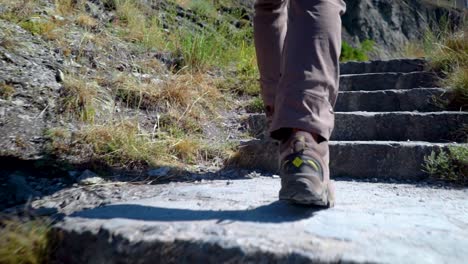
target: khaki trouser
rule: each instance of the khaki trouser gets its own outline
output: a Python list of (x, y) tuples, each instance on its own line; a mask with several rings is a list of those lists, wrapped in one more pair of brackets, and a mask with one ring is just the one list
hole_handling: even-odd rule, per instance
[(261, 93), (266, 109), (267, 115), (271, 120), (270, 131), (273, 138), (282, 139), (291, 128), (295, 128), (315, 133), (328, 140), (333, 129), (334, 123), (333, 107), (337, 99), (339, 76), (339, 59), (341, 47), (341, 16), (344, 12), (346, 7), (342, 0), (256, 0), (255, 7), (254, 27), (255, 43), (260, 74)]

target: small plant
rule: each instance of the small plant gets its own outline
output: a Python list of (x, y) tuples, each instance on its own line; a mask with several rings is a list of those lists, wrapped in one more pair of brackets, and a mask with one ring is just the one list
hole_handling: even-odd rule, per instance
[(264, 105), (262, 99), (258, 96), (256, 97), (254, 97), (245, 107), (246, 111), (250, 113), (260, 113), (264, 111)]
[(47, 234), (48, 234), (50, 227), (50, 223), (45, 220), (34, 220), (25, 222), (19, 219), (7, 220), (0, 221), (0, 263), (5, 264), (38, 264), (47, 263), (49, 242)]
[(57, 34), (56, 34), (55, 30), (57, 26), (54, 22), (48, 21), (44, 21), (33, 19), (32, 20), (28, 20), (24, 21), (19, 24), (22, 28), (30, 32), (34, 35), (40, 35), (44, 37), (45, 39), (49, 40), (53, 40), (57, 38)]
[(351, 45), (344, 41), (342, 43), (340, 61), (344, 62), (347, 61), (368, 61), (369, 59), (369, 53), (373, 51), (374, 50), (375, 42), (371, 40), (365, 40), (354, 48)]
[(15, 92), (15, 90), (13, 86), (8, 84), (0, 84), (0, 98), (7, 100), (10, 99)]
[(452, 182), (463, 185), (468, 185), (468, 147), (464, 146), (453, 146), (448, 148), (448, 151), (441, 150), (439, 153), (431, 152), (430, 155), (425, 157), (424, 160), (423, 170), (428, 173), (434, 178), (438, 179)]
[(460, 67), (455, 70), (448, 75), (446, 79), (441, 82), (446, 86), (450, 88), (452, 93), (452, 99), (449, 103), (449, 106), (452, 106), (458, 110), (464, 111), (468, 109), (468, 67)]

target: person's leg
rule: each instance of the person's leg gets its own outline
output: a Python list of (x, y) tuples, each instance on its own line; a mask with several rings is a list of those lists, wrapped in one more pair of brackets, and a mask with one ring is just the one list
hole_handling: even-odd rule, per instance
[(341, 47), (341, 15), (345, 10), (345, 3), (341, 0), (290, 0), (288, 28), (283, 55), (281, 59), (281, 78), (276, 93), (274, 106), (275, 111), (271, 128), (271, 137), (281, 140), (288, 136), (292, 127), (319, 135), (322, 139), (328, 140), (333, 129), (334, 119), (333, 107), (335, 103), (338, 91), (339, 71), (339, 59)]
[(261, 95), (265, 106), (268, 118), (271, 118), (274, 106), (276, 89), (280, 79), (280, 74), (281, 56), (283, 48), (284, 40), (286, 34), (287, 18), (287, 10), (288, 0), (256, 0), (255, 4), (254, 29), (254, 37), (258, 64), (260, 76)]
[(281, 78), (276, 91), (275, 102), (275, 110), (271, 127), (271, 136), (276, 139), (281, 140), (280, 149), (281, 168), (280, 173), (282, 187), (279, 194), (280, 199), (288, 200), (298, 203), (334, 206), (334, 192), (329, 173), (329, 152), (328, 141), (334, 125), (334, 118), (333, 107), (335, 103), (338, 91), (339, 73), (339, 59), (341, 47), (341, 15), (345, 9), (345, 3), (341, 0), (291, 0), (289, 7), (288, 29), (281, 61)]

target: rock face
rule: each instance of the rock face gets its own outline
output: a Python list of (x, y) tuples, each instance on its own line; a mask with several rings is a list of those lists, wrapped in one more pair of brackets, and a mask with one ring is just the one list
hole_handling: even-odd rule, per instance
[[(24, 159), (40, 159), (43, 151), (44, 135), (45, 130), (57, 121), (55, 107), (61, 85), (55, 80), (58, 69), (57, 62), (61, 61), (60, 56), (52, 51), (44, 41), (37, 37), (32, 36), (29, 32), (14, 24), (0, 20), (0, 37), (5, 45), (0, 45), (0, 86), (4, 89), (10, 89), (10, 98), (0, 98), (0, 156), (9, 156)], [(8, 41), (8, 46), (4, 41)]]
[[(466, 201), (468, 193), (462, 190), (447, 190), (407, 185), (337, 182), (337, 207), (321, 211), (316, 208), (294, 206), (277, 201), (277, 192), (279, 188), (279, 179), (259, 177), (251, 180), (216, 181), (198, 184), (176, 184), (155, 186), (153, 198), (111, 204), (75, 213), (67, 217), (53, 229), (53, 236), (59, 239), (54, 254), (55, 263), (370, 263), (463, 263), (468, 257), (468, 213)], [(145, 186), (134, 186), (134, 188), (148, 188)]]
[(375, 41), (380, 50), (380, 57), (388, 57), (403, 48), (408, 41), (421, 39), (425, 31), (429, 27), (436, 25), (445, 17), (456, 24), (461, 24), (462, 20), (462, 12), (454, 9), (450, 10), (442, 7), (438, 7), (423, 0), (412, 0), (408, 1), (400, 0), (351, 0), (346, 2), (347, 8), (346, 14), (342, 17), (344, 30), (343, 35), (344, 39), (350, 43), (354, 43), (368, 39)]

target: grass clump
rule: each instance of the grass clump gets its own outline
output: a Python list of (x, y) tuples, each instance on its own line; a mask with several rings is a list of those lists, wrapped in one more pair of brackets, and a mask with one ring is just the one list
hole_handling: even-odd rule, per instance
[(117, 26), (120, 37), (127, 41), (141, 44), (144, 48), (151, 49), (155, 48), (159, 50), (164, 48), (166, 44), (163, 37), (163, 31), (158, 19), (154, 16), (151, 16), (145, 13), (142, 6), (137, 1), (131, 0), (114, 0), (111, 5), (115, 8), (118, 19), (114, 21), (114, 25)]
[(258, 96), (256, 97), (255, 97), (251, 100), (248, 103), (245, 107), (246, 111), (249, 113), (259, 113), (264, 111), (264, 107), (263, 100)]
[(90, 29), (95, 28), (98, 24), (97, 20), (90, 16), (86, 14), (79, 14), (77, 18), (76, 19), (76, 23), (80, 26), (86, 29)]
[(49, 243), (47, 235), (50, 229), (50, 223), (44, 220), (35, 220), (24, 222), (20, 220), (9, 220), (0, 221), (0, 263), (5, 264), (38, 264), (47, 263), (48, 257), (48, 249)]
[(344, 41), (342, 43), (340, 61), (344, 62), (349, 61), (368, 61), (369, 59), (369, 53), (373, 51), (375, 47), (375, 42), (371, 40), (364, 40), (363, 42), (357, 45), (357, 47), (352, 47), (351, 45)]
[(57, 32), (55, 31), (57, 28), (57, 24), (51, 21), (44, 21), (37, 19), (30, 19), (32, 20), (27, 20), (19, 23), (21, 24), (18, 24), (24, 29), (28, 31), (34, 35), (39, 35), (43, 37), (48, 40), (52, 40), (57, 39)]
[(139, 167), (143, 165), (157, 166), (166, 157), (164, 154), (168, 153), (168, 145), (166, 140), (153, 140), (155, 135), (146, 134), (141, 131), (136, 123), (132, 122), (122, 122), (117, 124), (94, 126), (90, 126), (79, 132), (76, 136), (82, 143), (91, 147), (93, 158), (103, 161), (111, 166), (122, 165), (129, 168)]
[(439, 73), (442, 77), (440, 81), (440, 85), (449, 89), (452, 95), (450, 100), (443, 102), (445, 107), (458, 110), (464, 110), (468, 109), (468, 24), (464, 21), (460, 27), (453, 27), (443, 19), (438, 27), (427, 30), (424, 34), (422, 43), (412, 44), (407, 49), (407, 55), (414, 57), (425, 57), (429, 59), (429, 65), (430, 69)]
[(65, 78), (61, 92), (60, 98), (61, 112), (66, 114), (70, 117), (78, 118), (79, 120), (87, 122), (94, 122), (98, 110), (102, 110), (106, 107), (110, 108), (108, 103), (112, 100), (106, 97), (105, 90), (98, 86), (98, 84), (94, 81), (88, 80), (71, 75)]
[(78, 10), (82, 10), (86, 1), (87, 0), (54, 0), (55, 5), (58, 12), (63, 15), (69, 15), (74, 13)]
[(452, 93), (453, 93), (451, 101), (448, 104), (459, 110), (468, 110), (468, 67), (459, 67), (453, 71), (449, 73), (446, 79), (441, 82), (446, 85), (443, 85), (449, 87)]
[(430, 174), (433, 178), (451, 182), (462, 185), (468, 185), (468, 147), (464, 146), (450, 146), (447, 151), (442, 150), (437, 154), (433, 151), (430, 155), (425, 157), (424, 160), (423, 170)]
[(0, 84), (0, 98), (7, 100), (11, 98), (15, 92), (15, 90), (13, 86), (8, 84)]
[(208, 160), (216, 155), (224, 155), (224, 149), (220, 147), (209, 146), (195, 135), (180, 134), (174, 133), (177, 129), (172, 130), (165, 127), (151, 131), (144, 130), (136, 121), (126, 120), (124, 121), (101, 125), (89, 125), (74, 133), (70, 133), (61, 129), (50, 130), (48, 134), (51, 142), (49, 150), (53, 154), (57, 156), (69, 155), (73, 156), (84, 155), (91, 161), (109, 167), (114, 167), (135, 170), (164, 165), (177, 166), (184, 164), (191, 164)]
[(0, 18), (3, 19), (14, 22), (20, 22), (25, 20), (29, 18), (34, 14), (36, 9), (39, 5), (39, 1), (35, 0), (0, 0), (0, 4), (7, 8), (6, 9), (5, 12), (0, 13)]

